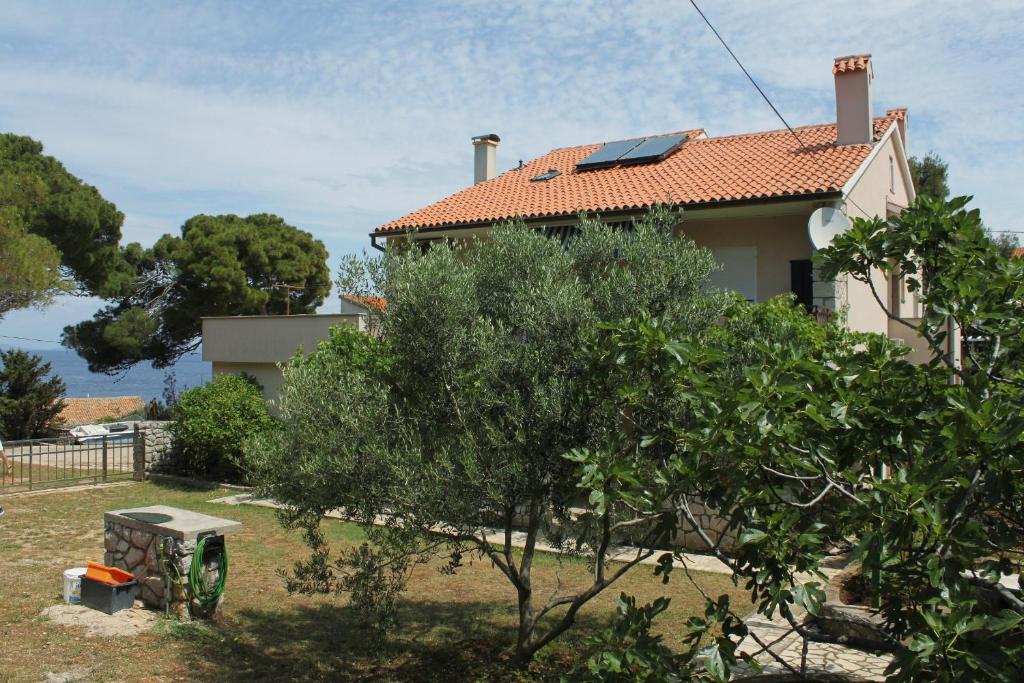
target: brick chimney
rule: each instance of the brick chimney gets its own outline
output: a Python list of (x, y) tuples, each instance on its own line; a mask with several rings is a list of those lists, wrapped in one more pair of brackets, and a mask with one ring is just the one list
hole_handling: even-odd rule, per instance
[(873, 127), (871, 105), (871, 84), (873, 77), (873, 71), (870, 54), (839, 57), (834, 60), (833, 71), (835, 83), (837, 122), (837, 144), (842, 145), (871, 143), (873, 139)]
[(492, 179), (496, 174), (496, 150), (500, 140), (498, 135), (492, 133), (473, 137), (474, 153), (474, 184)]

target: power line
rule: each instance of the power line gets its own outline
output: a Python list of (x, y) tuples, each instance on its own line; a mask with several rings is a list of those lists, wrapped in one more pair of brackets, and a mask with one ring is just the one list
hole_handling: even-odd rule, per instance
[(13, 339), (24, 341), (31, 341), (47, 343), (52, 343), (59, 344), (62, 342), (55, 340), (41, 339), (7, 335), (0, 335), (0, 338)]
[(690, 0), (691, 4), (701, 17), (745, 75), (776, 115), (793, 135), (801, 145), (801, 148), (805, 147), (799, 137), (794, 130), (782, 115), (766, 94), (753, 78), (733, 51), (697, 5), (695, 0)]
[[(692, 5), (747, 78), (776, 115), (800, 145), (800, 150), (805, 150), (806, 146), (778, 109), (755, 80), (707, 17), (697, 5), (695, 0), (689, 0)], [(867, 216), (871, 215), (848, 196), (843, 199), (851, 203)], [(813, 152), (810, 157), (818, 167), (818, 171), (826, 172)]]

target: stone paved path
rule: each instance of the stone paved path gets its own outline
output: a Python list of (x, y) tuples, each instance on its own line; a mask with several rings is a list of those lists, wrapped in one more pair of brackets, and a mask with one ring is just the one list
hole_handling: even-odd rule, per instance
[[(881, 656), (835, 644), (809, 643), (807, 658), (809, 672), (819, 672), (848, 675), (864, 681), (885, 681), (884, 671), (892, 659), (889, 655)], [(771, 649), (788, 664), (799, 671), (803, 644), (802, 638), (792, 630), (780, 614), (770, 620), (758, 613), (744, 620), (750, 631), (765, 643), (776, 643)], [(762, 666), (762, 673), (769, 674), (789, 673), (787, 669), (770, 655), (762, 652), (753, 658)], [(738, 653), (754, 654), (762, 648), (749, 634), (740, 644)], [(734, 673), (733, 678), (754, 674), (753, 669), (742, 664)], [(804, 614), (795, 614), (797, 619), (802, 619)]]
[[(731, 570), (723, 563), (711, 555), (684, 554), (683, 557), (688, 570), (721, 574), (731, 574)], [(249, 494), (239, 494), (211, 500), (208, 502), (232, 505), (243, 504), (274, 508), (281, 508), (281, 504), (269, 499), (258, 498)], [(627, 562), (636, 557), (637, 549), (627, 546), (609, 548), (609, 560), (613, 562)], [(485, 534), (488, 541), (496, 545), (504, 544), (503, 532), (496, 529), (488, 529)], [(518, 548), (525, 547), (526, 533), (517, 531), (512, 533), (512, 546)], [(559, 552), (559, 550), (539, 540), (535, 547), (542, 552)], [(641, 560), (640, 564), (657, 565), (657, 558), (663, 553), (657, 552), (651, 557)], [(333, 518), (342, 518), (339, 513), (332, 511), (324, 515)], [(674, 565), (679, 568), (683, 566), (682, 562), (675, 560)], [(385, 524), (383, 518), (376, 523)]]

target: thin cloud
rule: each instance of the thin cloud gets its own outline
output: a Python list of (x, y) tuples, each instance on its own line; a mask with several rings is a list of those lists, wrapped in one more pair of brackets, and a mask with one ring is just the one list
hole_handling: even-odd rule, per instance
[[(500, 133), (499, 165), (502, 170), (556, 147), (700, 126), (713, 135), (779, 127), (775, 118), (686, 2), (460, 2), (459, 3), (301, 3), (73, 3), (5, 2), (0, 9), (0, 128), (31, 135), (127, 213), (125, 238), (149, 243), (196, 213), (271, 211), (325, 240), (333, 257), (367, 247), (366, 235), (374, 226), (465, 187), (472, 177), (470, 135)], [(876, 57), (875, 106), (879, 112), (892, 105), (909, 107), (912, 152), (935, 150), (950, 162), (953, 191), (974, 193), (988, 223), (1002, 227), (1017, 219), (1015, 189), (1024, 177), (1017, 164), (1024, 144), (1024, 94), (1009, 85), (1005, 65), (1019, 63), (1024, 55), (1013, 33), (1024, 17), (1020, 2), (993, 3), (983, 12), (960, 3), (869, 1), (856, 4), (776, 1), (705, 4), (705, 10), (793, 125), (834, 120), (831, 57), (868, 50)], [(19, 315), (17, 325), (63, 326), (62, 310)]]

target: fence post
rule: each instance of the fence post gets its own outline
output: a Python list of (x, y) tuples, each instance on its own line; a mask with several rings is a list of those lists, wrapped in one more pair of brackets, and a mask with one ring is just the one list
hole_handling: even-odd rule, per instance
[(33, 485), (33, 445), (30, 441), (29, 446), (29, 489), (31, 492)]
[(133, 475), (134, 481), (144, 481), (145, 477), (146, 453), (146, 449), (145, 440), (139, 427), (138, 422), (134, 426), (133, 454), (134, 460)]
[(108, 447), (108, 438), (105, 434), (102, 438), (102, 481), (105, 483), (107, 480)]

